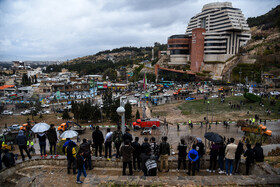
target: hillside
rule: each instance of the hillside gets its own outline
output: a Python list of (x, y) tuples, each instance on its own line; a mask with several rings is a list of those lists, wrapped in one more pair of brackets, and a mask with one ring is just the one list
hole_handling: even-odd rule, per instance
[(251, 27), (258, 26), (256, 27), (263, 29), (261, 30), (266, 30), (272, 28), (276, 28), (277, 26), (279, 30), (280, 28), (280, 5), (278, 5), (278, 6), (274, 8), (267, 13), (263, 15), (255, 17), (251, 17), (247, 19), (247, 22), (250, 28)]

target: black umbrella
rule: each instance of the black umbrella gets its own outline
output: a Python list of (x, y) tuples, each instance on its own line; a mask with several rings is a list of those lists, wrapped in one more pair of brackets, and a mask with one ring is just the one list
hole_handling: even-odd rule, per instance
[(209, 132), (205, 133), (204, 137), (208, 140), (216, 143), (219, 143), (223, 141), (223, 139), (219, 134), (212, 132)]

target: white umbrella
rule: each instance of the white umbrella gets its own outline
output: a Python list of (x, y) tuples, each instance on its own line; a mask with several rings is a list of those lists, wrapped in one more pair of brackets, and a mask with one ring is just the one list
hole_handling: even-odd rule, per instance
[(47, 131), (50, 127), (51, 126), (46, 123), (38, 123), (36, 124), (35, 124), (34, 128), (33, 126), (31, 130), (35, 133), (41, 133)]
[(72, 138), (76, 136), (78, 136), (78, 132), (77, 132), (73, 130), (68, 130), (64, 132), (63, 132), (60, 137), (63, 138)]

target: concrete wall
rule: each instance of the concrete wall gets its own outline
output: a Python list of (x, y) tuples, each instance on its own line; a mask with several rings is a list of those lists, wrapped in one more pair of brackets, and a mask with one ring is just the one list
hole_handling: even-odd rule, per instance
[(168, 65), (186, 65), (190, 58), (189, 59), (189, 55), (170, 55), (170, 62), (168, 62)]
[[(0, 173), (0, 184), (5, 182), (6, 179), (11, 176), (18, 170), (22, 168), (30, 167), (32, 166), (45, 165), (62, 166), (67, 167), (67, 159), (63, 158), (60, 158), (56, 159), (40, 159), (28, 160), (24, 162), (17, 163), (16, 166), (9, 168), (3, 169)], [(122, 168), (122, 161), (117, 161), (97, 160), (93, 160), (92, 158), (93, 162), (93, 166), (99, 168)], [(276, 173), (268, 164), (264, 163), (257, 163), (259, 164), (255, 164), (251, 170), (251, 174), (260, 175), (262, 175), (270, 173)], [(201, 169), (205, 169), (209, 168), (209, 156), (207, 156), (201, 159)], [(170, 157), (169, 160), (169, 169), (177, 169), (177, 159), (174, 157)], [(243, 159), (240, 164), (240, 168), (239, 170), (241, 174), (245, 174), (245, 162)], [(187, 162), (187, 169), (188, 167), (188, 160)], [(218, 160), (217, 162), (217, 169), (218, 167)]]

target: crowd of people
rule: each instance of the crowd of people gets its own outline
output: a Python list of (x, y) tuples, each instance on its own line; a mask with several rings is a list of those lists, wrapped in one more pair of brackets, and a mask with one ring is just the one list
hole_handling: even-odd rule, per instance
[[(91, 158), (92, 154), (97, 158), (103, 158), (103, 144), (105, 149), (105, 153), (104, 157), (110, 161), (112, 157), (112, 146), (114, 143), (116, 150), (115, 159), (122, 158), (123, 166), (122, 174), (126, 175), (127, 166), (129, 171), (128, 175), (133, 175), (133, 171), (142, 171), (145, 176), (157, 176), (157, 171), (164, 172), (169, 172), (168, 159), (170, 154), (170, 145), (167, 136), (163, 136), (158, 144), (154, 136), (149, 139), (145, 136), (143, 144), (139, 144), (139, 137), (133, 138), (130, 132), (128, 127), (123, 135), (120, 125), (113, 133), (108, 127), (104, 139), (104, 135), (97, 125), (92, 133), (92, 140), (83, 139), (78, 150), (75, 142), (68, 138), (64, 144), (62, 150), (67, 158), (67, 173), (70, 174), (72, 168), (73, 174), (77, 174), (77, 183), (83, 183), (80, 179), (81, 174), (87, 177), (86, 170), (92, 170), (93, 166)], [(246, 152), (241, 141), (236, 146), (234, 138), (230, 138), (227, 142), (216, 143), (212, 143), (210, 147), (210, 163), (208, 172), (216, 173), (216, 165), (218, 160), (219, 174), (231, 175), (234, 173), (239, 173), (239, 165), (242, 154), (246, 159), (246, 174), (248, 175), (253, 162), (263, 162), (264, 158), (263, 151), (259, 142), (255, 146), (252, 150), (250, 143), (246, 145)], [(187, 160), (189, 161), (187, 174), (194, 176), (196, 172), (200, 172), (200, 164), (201, 160), (205, 154), (205, 147), (201, 138), (197, 138), (195, 143), (191, 147), (190, 151), (187, 153), (188, 147), (183, 138), (178, 145), (178, 163), (177, 172), (182, 168), (185, 172), (187, 168)], [(42, 158), (47, 156), (46, 151), (46, 140), (49, 139), (51, 158), (58, 157), (56, 147), (58, 138), (53, 124), (51, 127), (46, 133), (39, 133), (38, 136), (40, 148), (40, 153)], [(29, 141), (23, 131), (19, 131), (16, 141), (18, 145), (23, 161), (25, 160), (23, 149), (31, 160), (30, 152), (27, 147)], [(5, 154), (1, 159), (7, 168), (15, 165), (15, 155), (7, 150), (5, 150)]]

